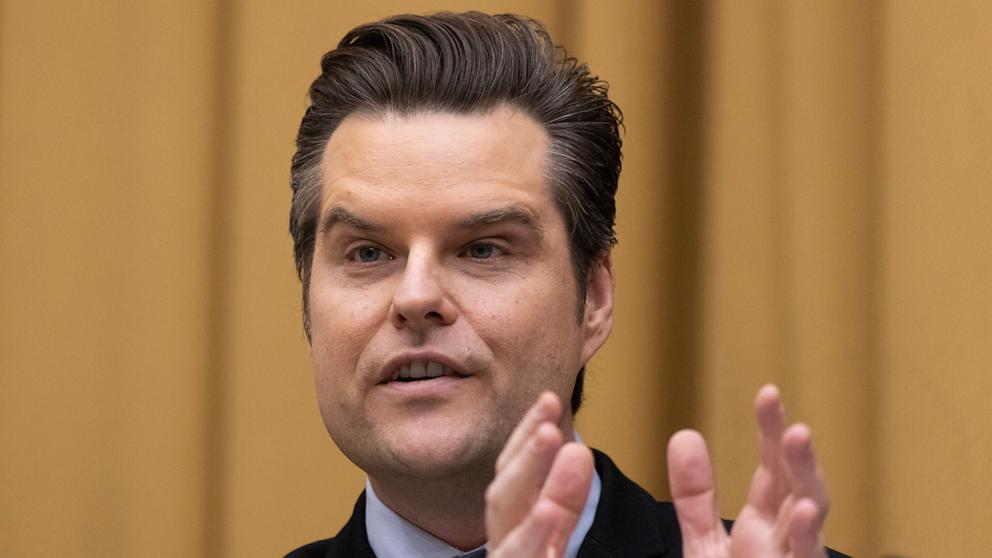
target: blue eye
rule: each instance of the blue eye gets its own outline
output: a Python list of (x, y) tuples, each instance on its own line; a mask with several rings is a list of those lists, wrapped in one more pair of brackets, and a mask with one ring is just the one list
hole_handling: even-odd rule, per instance
[(487, 259), (493, 256), (494, 248), (493, 244), (480, 243), (478, 244), (474, 244), (470, 246), (468, 252), (470, 257), (478, 259)]
[(381, 249), (373, 246), (367, 246), (357, 249), (357, 256), (358, 260), (364, 263), (370, 263), (379, 260), (381, 255)]

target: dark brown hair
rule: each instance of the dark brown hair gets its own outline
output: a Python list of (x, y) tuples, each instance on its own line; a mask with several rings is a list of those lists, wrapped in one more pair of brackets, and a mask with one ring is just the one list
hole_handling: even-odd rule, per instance
[[(304, 328), (309, 339), (309, 285), (321, 193), (320, 162), (331, 134), (348, 114), (409, 113), (431, 111), (465, 114), (487, 112), (504, 103), (529, 115), (544, 127), (550, 138), (548, 180), (571, 237), (571, 260), (579, 291), (579, 315), (581, 320), (588, 269), (614, 245), (615, 195), (621, 166), (620, 109), (607, 97), (607, 85), (553, 42), (542, 23), (525, 17), (468, 12), (397, 16), (355, 28), (321, 59), (321, 72), (309, 88), (309, 105), (301, 122), (291, 169), (292, 201), (290, 225), (297, 271), (302, 283)], [(579, 372), (571, 400), (572, 412), (577, 411), (582, 399), (584, 369)]]

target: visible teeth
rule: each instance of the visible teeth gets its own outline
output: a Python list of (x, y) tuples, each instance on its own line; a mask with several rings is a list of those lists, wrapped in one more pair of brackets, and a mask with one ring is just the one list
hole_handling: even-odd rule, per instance
[(428, 361), (426, 369), (426, 376), (432, 378), (440, 377), (443, 373), (444, 366), (438, 362), (432, 361)]
[(409, 363), (399, 366), (390, 379), (396, 381), (402, 380), (407, 381), (412, 380), (431, 379), (446, 376), (457, 376), (458, 374), (455, 370), (439, 362), (428, 360), (416, 360)]
[(418, 378), (422, 378), (426, 376), (426, 367), (424, 361), (420, 360), (416, 360), (411, 363), (410, 368), (410, 377), (415, 379)]

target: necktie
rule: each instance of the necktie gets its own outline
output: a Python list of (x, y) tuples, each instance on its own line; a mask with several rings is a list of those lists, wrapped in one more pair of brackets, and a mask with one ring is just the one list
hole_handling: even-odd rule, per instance
[(487, 551), (485, 547), (478, 549), (473, 551), (459, 556), (454, 558), (486, 558)]

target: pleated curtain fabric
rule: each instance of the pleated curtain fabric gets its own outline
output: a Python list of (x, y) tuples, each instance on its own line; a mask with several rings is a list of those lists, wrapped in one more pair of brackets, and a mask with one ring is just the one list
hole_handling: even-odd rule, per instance
[(347, 521), (367, 476), (334, 448), (316, 411), (310, 355), (300, 324), (300, 293), (285, 227), (289, 204), (288, 167), (307, 89), (322, 54), (352, 27), (396, 11), (474, 10), (519, 12), (547, 22), (554, 36), (606, 81), (625, 116), (623, 173), (617, 201), (616, 322), (610, 340), (587, 366), (586, 400), (576, 422), (586, 442), (609, 453), (629, 476), (660, 498), (668, 497), (663, 448), (671, 433), (690, 426), (707, 435), (724, 517), (735, 516), (746, 498), (755, 456), (750, 399), (764, 381), (780, 384), (791, 416), (810, 424), (833, 502), (824, 540), (851, 555), (982, 556), (992, 544), (991, 413), (989, 409), (992, 315), (992, 156), (992, 2), (964, 0), (949, 2), (691, 2), (560, 0), (327, 0), (284, 3), (238, 0), (107, 0), (103, 2), (0, 0), (0, 479), (0, 538), (5, 556), (59, 555), (67, 545), (81, 558), (139, 555), (154, 547), (160, 555), (219, 558), (278, 555), (306, 541), (327, 537)]

